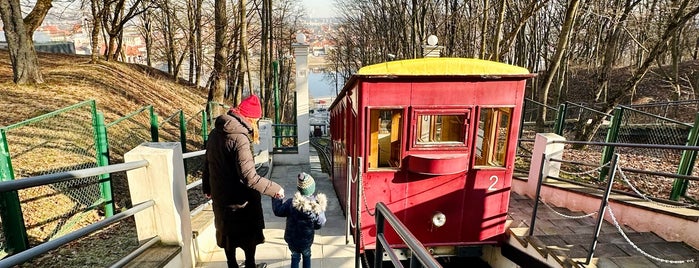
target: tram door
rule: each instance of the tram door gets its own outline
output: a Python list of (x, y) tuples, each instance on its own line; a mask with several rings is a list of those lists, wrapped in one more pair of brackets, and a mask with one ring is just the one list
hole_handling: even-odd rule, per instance
[(473, 167), (467, 178), (467, 189), (471, 189), (466, 198), (467, 207), (475, 208), (464, 210), (464, 219), (482, 219), (468, 222), (467, 230), (474, 230), (466, 234), (467, 238), (481, 240), (490, 238), (503, 231), (509, 200), (509, 192), (514, 164), (513, 143), (510, 137), (511, 130), (513, 107), (480, 107), (476, 124), (473, 157)]

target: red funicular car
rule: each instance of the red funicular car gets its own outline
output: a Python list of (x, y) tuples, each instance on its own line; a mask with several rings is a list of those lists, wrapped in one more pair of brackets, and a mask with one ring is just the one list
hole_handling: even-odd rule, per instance
[[(362, 251), (375, 249), (375, 228), (374, 207), (377, 202), (383, 202), (434, 255), (456, 255), (476, 246), (496, 243), (504, 232), (526, 81), (534, 75), (524, 68), (483, 60), (459, 58), (424, 58), (388, 62), (364, 67), (355, 74), (344, 87), (331, 106), (331, 134), (333, 154), (332, 180), (353, 231), (361, 230), (354, 236)], [(389, 243), (399, 246), (404, 242), (388, 227), (386, 235)]]

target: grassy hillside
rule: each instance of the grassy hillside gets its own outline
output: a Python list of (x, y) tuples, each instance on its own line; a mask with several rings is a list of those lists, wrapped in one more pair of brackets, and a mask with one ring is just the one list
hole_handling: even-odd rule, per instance
[[(199, 112), (205, 108), (206, 92), (183, 82), (177, 84), (165, 73), (140, 65), (106, 62), (91, 65), (87, 56), (39, 53), (41, 70), (46, 83), (34, 86), (17, 86), (12, 81), (12, 73), (8, 51), (0, 50), (0, 127), (15, 125), (20, 122), (86, 101), (95, 100), (97, 111), (104, 113), (106, 125), (145, 106), (152, 105), (161, 122), (181, 109), (187, 118), (200, 119)], [(94, 166), (95, 155), (90, 114), (82, 113), (78, 115), (71, 114), (57, 118), (52, 117), (44, 122), (8, 131), (8, 140), (15, 176), (19, 178)], [(91, 204), (85, 204), (85, 195), (95, 196), (96, 183), (75, 180), (79, 182), (36, 187), (19, 191), (29, 243), (33, 246), (99, 220), (102, 216), (102, 211), (87, 208)], [(133, 222), (129, 218), (102, 231), (32, 260), (22, 267), (103, 267), (121, 258), (138, 246)], [(121, 156), (136, 145), (150, 138), (148, 116), (139, 114), (139, 121), (120, 123), (109, 128), (110, 163), (119, 163), (123, 161)], [(131, 206), (124, 172), (112, 174), (112, 191), (117, 210)], [(175, 127), (160, 129), (161, 141), (178, 141), (179, 134)], [(201, 143), (195, 142), (187, 144), (189, 151), (201, 148)], [(4, 249), (4, 237), (0, 236), (0, 258)]]
[(0, 50), (0, 107), (3, 107), (0, 118), (0, 126), (7, 126), (49, 112), (87, 100), (96, 99), (97, 109), (105, 114), (106, 123), (146, 105), (153, 105), (159, 115), (169, 115), (181, 109), (187, 114), (194, 114), (202, 109), (206, 101), (206, 93), (201, 89), (176, 83), (164, 73), (138, 65), (107, 62), (89, 64), (89, 57), (70, 55), (40, 53), (40, 65), (46, 83), (36, 86), (17, 86), (12, 81), (12, 71), (7, 51)]

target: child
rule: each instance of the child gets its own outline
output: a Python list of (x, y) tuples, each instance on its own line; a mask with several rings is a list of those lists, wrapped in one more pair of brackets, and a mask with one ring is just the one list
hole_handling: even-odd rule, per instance
[(291, 252), (291, 268), (298, 268), (302, 255), (303, 257), (303, 268), (311, 268), (311, 247), (314, 238), (315, 230), (319, 229), (326, 223), (325, 211), (327, 204), (327, 199), (325, 195), (321, 193), (314, 195), (315, 189), (315, 183), (313, 178), (308, 174), (302, 172), (298, 175), (297, 186), (298, 192), (295, 193), (294, 197), (283, 202), (281, 198), (272, 198), (272, 204), (274, 215), (282, 217), (287, 217), (284, 238)]

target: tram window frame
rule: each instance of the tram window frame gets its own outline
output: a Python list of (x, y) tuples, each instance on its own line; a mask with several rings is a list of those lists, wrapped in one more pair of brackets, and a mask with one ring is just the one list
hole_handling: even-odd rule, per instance
[[(417, 110), (413, 113), (414, 121), (412, 128), (413, 137), (412, 140), (412, 149), (431, 149), (438, 148), (463, 149), (468, 147), (471, 109), (468, 109), (458, 110), (441, 110), (437, 111), (433, 110)], [(431, 119), (436, 116), (461, 116), (460, 120), (461, 124), (451, 124), (454, 126), (460, 126), (461, 128), (457, 135), (459, 135), (457, 139), (453, 141), (420, 141), (420, 138), (425, 136), (421, 131), (423, 122), (429, 122), (428, 130), (427, 137), (433, 137), (427, 139), (433, 139), (437, 132), (438, 120), (433, 120)], [(426, 116), (430, 119), (424, 117)], [(441, 129), (439, 131), (441, 134)]]
[(514, 112), (514, 107), (508, 106), (506, 107), (480, 107), (477, 124), (474, 151), (474, 167), (481, 168), (505, 168), (507, 161), (507, 153), (512, 131), (512, 115)]
[(400, 107), (367, 107), (367, 129), (368, 133), (367, 148), (367, 168), (369, 171), (386, 170), (399, 170), (402, 162), (402, 154), (404, 133), (405, 116), (406, 112), (404, 108)]

